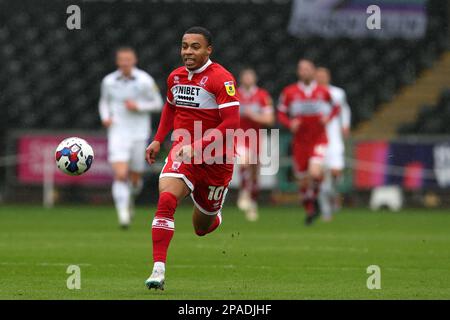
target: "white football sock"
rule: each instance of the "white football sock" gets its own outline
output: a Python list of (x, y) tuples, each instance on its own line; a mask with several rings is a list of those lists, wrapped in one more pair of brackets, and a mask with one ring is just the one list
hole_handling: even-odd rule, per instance
[(143, 180), (141, 179), (139, 179), (136, 185), (132, 183), (130, 183), (130, 187), (131, 189), (132, 195), (136, 197), (137, 196), (140, 194), (143, 188)]
[(332, 179), (331, 175), (327, 172), (321, 185), (319, 196), (319, 201), (322, 217), (326, 219), (327, 218), (331, 218), (333, 211), (332, 200), (333, 190)]
[(115, 205), (118, 215), (119, 223), (122, 225), (128, 225), (130, 222), (129, 206), (130, 202), (130, 188), (127, 182), (115, 180), (112, 186), (112, 193)]
[(155, 262), (154, 265), (153, 270), (165, 271), (165, 263), (163, 262)]

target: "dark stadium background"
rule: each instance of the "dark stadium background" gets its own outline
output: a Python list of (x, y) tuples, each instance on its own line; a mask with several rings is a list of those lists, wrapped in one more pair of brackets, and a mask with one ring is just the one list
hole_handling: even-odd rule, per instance
[[(405, 29), (402, 36), (386, 39), (378, 29), (366, 37), (295, 37), (288, 31), (295, 1), (274, 0), (0, 0), (0, 299), (108, 299), (145, 300), (146, 314), (178, 312), (158, 302), (153, 305), (148, 300), (171, 300), (172, 306), (188, 304), (177, 300), (224, 299), (270, 300), (315, 299), (450, 299), (450, 214), (450, 35), (449, 31), (450, 1), (430, 0), (418, 12), (427, 18), (425, 35), (414, 38), (413, 30)], [(223, 210), (223, 222), (218, 230), (204, 237), (196, 237), (192, 225), (192, 202), (188, 199), (176, 209), (176, 229), (168, 257), (166, 289), (162, 292), (149, 291), (143, 283), (151, 271), (152, 241), (151, 225), (156, 209), (158, 175), (164, 158), (162, 153), (156, 165), (147, 167), (144, 190), (139, 197), (133, 222), (127, 231), (119, 228), (112, 200), (110, 167), (106, 160), (106, 131), (101, 128), (98, 112), (100, 80), (114, 69), (114, 50), (121, 45), (134, 46), (139, 56), (139, 66), (155, 78), (163, 94), (166, 89), (165, 80), (170, 71), (181, 64), (179, 53), (180, 39), (185, 29), (199, 24), (210, 29), (214, 36), (214, 59), (236, 74), (245, 66), (255, 67), (262, 87), (268, 90), (276, 102), (282, 88), (296, 79), (295, 71), (298, 58), (305, 57), (331, 69), (334, 84), (345, 89), (352, 112), (352, 133), (346, 144), (346, 167), (344, 178), (338, 185), (344, 200), (342, 209), (329, 222), (319, 219), (312, 225), (305, 225), (297, 188), (292, 177), (289, 142), (290, 134), (282, 128), (280, 132), (280, 170), (263, 189), (258, 203), (259, 221), (250, 223), (236, 205), (237, 188), (231, 188)], [(53, 157), (57, 143), (68, 136), (87, 137), (96, 155), (91, 171), (77, 177), (70, 177), (57, 171)], [(404, 194), (403, 208), (395, 212), (381, 208), (376, 212), (369, 207), (378, 192), (391, 199)], [(416, 10), (423, 0), (336, 0), (341, 6), (349, 3), (410, 5)], [(81, 7), (81, 31), (66, 28), (67, 7), (73, 3)], [(81, 270), (81, 290), (68, 286), (73, 266)], [(380, 269), (378, 288), (371, 287), (372, 270)], [(314, 309), (315, 313), (330, 310), (335, 317), (336, 306), (333, 302), (329, 308)], [(275, 306), (273, 316), (280, 310), (275, 301), (259, 302)], [(304, 314), (305, 306), (295, 305), (295, 314)], [(35, 313), (36, 308), (19, 308), (14, 304), (16, 314), (28, 309)], [(160, 115), (154, 115), (153, 126), (157, 126)], [(132, 309), (113, 303), (125, 312)], [(410, 310), (419, 303), (404, 304)], [(400, 13), (408, 16), (410, 7)], [(435, 310), (435, 304), (425, 310)]]
[[(104, 75), (114, 70), (113, 52), (120, 44), (136, 47), (139, 57), (139, 66), (153, 76), (164, 94), (166, 76), (175, 67), (180, 65), (179, 52), (179, 39), (184, 30), (193, 25), (207, 26), (214, 35), (214, 59), (236, 74), (245, 66), (252, 66), (257, 70), (261, 85), (269, 91), (276, 101), (282, 88), (295, 80), (295, 66), (299, 57), (308, 57), (332, 70), (334, 84), (346, 90), (352, 111), (352, 128), (357, 131), (362, 123), (369, 122), (382, 104), (390, 101), (406, 86), (411, 85), (448, 50), (448, 1), (429, 0), (427, 4), (428, 25), (425, 37), (419, 40), (395, 39), (386, 40), (373, 38), (361, 39), (340, 38), (332, 39), (314, 38), (300, 39), (290, 35), (287, 31), (292, 5), (291, 1), (91, 1), (16, 1), (0, 0), (0, 59), (1, 63), (0, 86), (0, 157), (14, 155), (17, 151), (13, 133), (44, 129), (50, 132), (65, 130), (71, 132), (102, 132), (97, 110), (100, 81)], [(399, 135), (450, 135), (449, 91), (443, 86), (440, 101), (431, 101), (422, 107), (416, 122), (400, 124), (397, 131)], [(42, 187), (16, 183), (14, 165), (1, 166), (0, 191), (3, 199), (17, 201), (39, 201)], [(69, 31), (66, 27), (66, 7), (75, 3), (81, 7), (82, 29)], [(283, 199), (282, 194), (294, 191), (289, 167), (282, 167), (278, 176), (278, 196), (271, 200)], [(153, 172), (147, 176), (147, 192), (139, 200), (145, 203), (155, 200), (155, 193), (148, 191), (155, 188), (157, 175)], [(68, 201), (88, 200), (79, 188), (60, 188), (69, 192), (69, 196), (62, 198)], [(367, 202), (367, 189), (347, 199), (350, 203), (363, 204)], [(281, 151), (287, 156), (289, 152), (287, 133), (282, 129)], [(353, 190), (350, 172), (341, 189), (348, 194)], [(157, 126), (160, 117), (153, 116), (153, 127)], [(411, 197), (412, 204), (422, 204), (416, 198)], [(350, 144), (346, 156), (353, 157)], [(108, 192), (104, 192), (106, 198), (98, 201), (108, 201)]]

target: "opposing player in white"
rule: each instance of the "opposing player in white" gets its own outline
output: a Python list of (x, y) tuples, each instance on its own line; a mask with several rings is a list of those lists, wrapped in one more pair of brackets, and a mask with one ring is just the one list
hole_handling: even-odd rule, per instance
[(336, 185), (342, 175), (345, 164), (344, 156), (345, 150), (345, 146), (344, 139), (348, 138), (350, 130), (351, 110), (348, 104), (345, 91), (341, 88), (331, 85), (330, 84), (331, 77), (330, 72), (327, 68), (318, 68), (316, 72), (316, 81), (320, 84), (328, 88), (332, 97), (341, 107), (339, 117), (336, 117), (329, 122), (327, 126), (328, 147), (325, 159), (325, 164), (326, 172), (321, 187), (321, 191), (319, 196), (319, 200), (323, 221), (331, 221), (332, 215), (338, 208), (337, 203), (337, 195)]
[(100, 117), (103, 125), (108, 131), (108, 160), (111, 164), (114, 172), (114, 181), (112, 187), (112, 193), (120, 226), (125, 229), (128, 227), (134, 214), (134, 199), (142, 189), (142, 176), (145, 166), (145, 151), (151, 132), (151, 112), (161, 112), (163, 102), (158, 88), (153, 78), (146, 72), (137, 68), (137, 57), (135, 51), (128, 47), (121, 47), (116, 52), (116, 62), (118, 70), (107, 75), (103, 80), (101, 86), (101, 96), (99, 104)]

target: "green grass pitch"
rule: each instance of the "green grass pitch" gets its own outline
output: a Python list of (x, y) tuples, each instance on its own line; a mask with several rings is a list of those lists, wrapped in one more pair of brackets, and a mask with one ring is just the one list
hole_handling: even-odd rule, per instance
[[(224, 223), (217, 231), (202, 238), (195, 236), (191, 223), (191, 207), (181, 206), (176, 214), (176, 232), (169, 251), (166, 274), (166, 291), (150, 291), (143, 285), (151, 270), (151, 235), (150, 224), (155, 208), (139, 208), (132, 228), (125, 232), (117, 228), (115, 212), (111, 207), (59, 207), (48, 210), (35, 206), (0, 206), (0, 299), (450, 299), (450, 214), (444, 211), (406, 210), (400, 213), (374, 213), (364, 209), (347, 209), (340, 213), (332, 223), (320, 222), (308, 228), (303, 225), (304, 215), (300, 209), (275, 207), (260, 208), (261, 219), (256, 223), (247, 222), (237, 208), (227, 204), (224, 213)], [(81, 269), (81, 290), (69, 290), (66, 286), (68, 265), (78, 265)], [(369, 290), (366, 285), (368, 265), (378, 265), (381, 269), (381, 290)]]

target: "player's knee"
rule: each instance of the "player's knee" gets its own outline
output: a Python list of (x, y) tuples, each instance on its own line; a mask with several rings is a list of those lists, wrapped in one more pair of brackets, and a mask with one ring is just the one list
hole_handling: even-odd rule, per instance
[(158, 216), (162, 216), (171, 217), (174, 215), (177, 205), (177, 198), (172, 193), (168, 192), (162, 192), (159, 197), (156, 215)]
[(312, 165), (309, 171), (309, 175), (310, 175), (312, 179), (318, 179), (322, 178), (323, 173), (322, 169), (320, 165)]
[(114, 179), (118, 181), (125, 182), (128, 180), (128, 176), (127, 172), (116, 172), (114, 175)]
[(201, 237), (206, 235), (207, 234), (207, 230), (199, 229), (195, 228), (194, 231), (196, 235)]
[(337, 169), (333, 169), (331, 172), (332, 175), (334, 179), (338, 179), (341, 175), (341, 170)]

